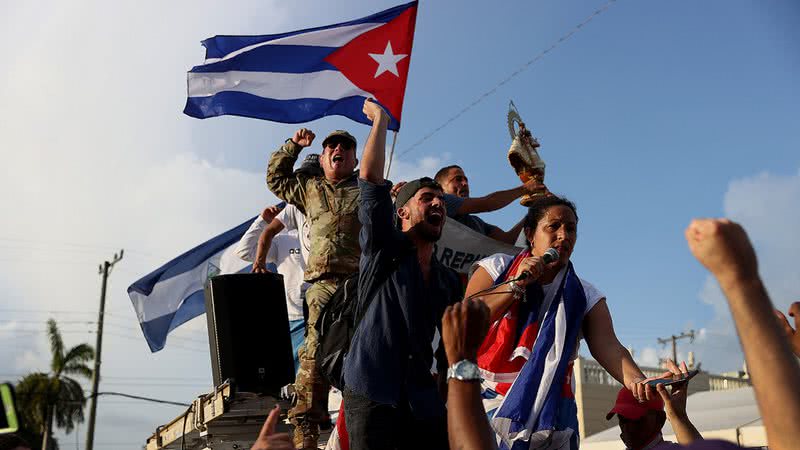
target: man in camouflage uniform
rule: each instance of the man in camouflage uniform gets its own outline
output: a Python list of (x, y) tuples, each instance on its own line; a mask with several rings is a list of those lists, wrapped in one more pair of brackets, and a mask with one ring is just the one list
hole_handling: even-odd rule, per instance
[(299, 351), (300, 367), (296, 376), (295, 388), (298, 403), (288, 414), (295, 427), (294, 444), (299, 449), (317, 448), (320, 421), (326, 416), (329, 387), (317, 372), (315, 362), (318, 340), (315, 325), (324, 306), (345, 278), (358, 270), (360, 248), (358, 239), (361, 226), (358, 217), (359, 198), (358, 173), (354, 171), (357, 161), (355, 154), (356, 139), (346, 131), (338, 130), (327, 136), (322, 144), (324, 150), (320, 157), (323, 177), (293, 172), (293, 167), (302, 149), (311, 145), (315, 137), (313, 132), (302, 127), (270, 157), (267, 175), (267, 185), (275, 195), (300, 209), (305, 215), (310, 226), (310, 248), (304, 280), (312, 284), (305, 293), (308, 310), (305, 344)]

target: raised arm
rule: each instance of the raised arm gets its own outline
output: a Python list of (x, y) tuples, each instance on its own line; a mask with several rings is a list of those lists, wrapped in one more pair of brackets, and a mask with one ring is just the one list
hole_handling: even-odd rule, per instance
[[(683, 445), (687, 445), (697, 440), (703, 440), (702, 436), (690, 420), (686, 411), (686, 407), (689, 381), (672, 386), (669, 391), (664, 385), (658, 385), (657, 390), (663, 401), (665, 406), (665, 411), (675, 433), (679, 444)], [(684, 361), (679, 368), (671, 359), (667, 359), (667, 366), (672, 374), (679, 375), (688, 374), (688, 369)]]
[[(496, 448), (494, 435), (484, 410), (480, 394), (481, 389), (479, 380), (460, 380), (451, 377), (448, 381), (447, 403), (449, 444), (452, 450), (487, 450)], [(489, 328), (489, 316), (486, 304), (476, 299), (462, 301), (446, 308), (442, 320), (442, 339), (450, 367), (461, 361), (477, 362), (477, 352)]]
[(295, 162), (303, 148), (311, 145), (315, 136), (310, 130), (303, 128), (296, 131), (293, 137), (289, 139), (276, 151), (270, 157), (267, 174), (267, 184), (270, 190), (279, 198), (298, 207), (305, 214), (305, 183), (310, 176), (302, 173), (295, 174), (293, 170)]
[(796, 448), (800, 438), (800, 389), (795, 388), (800, 382), (800, 368), (775, 318), (771, 302), (760, 278), (755, 253), (745, 232), (741, 226), (726, 219), (702, 219), (692, 221), (686, 231), (686, 237), (691, 252), (716, 278), (727, 299), (741, 343), (750, 374), (755, 395), (766, 431), (769, 448), (775, 450), (784, 450)]
[(518, 198), (525, 194), (533, 194), (546, 192), (546, 187), (542, 184), (537, 183), (535, 180), (531, 180), (520, 186), (512, 189), (493, 192), (483, 197), (473, 198), (465, 198), (457, 211), (456, 215), (472, 214), (495, 211), (508, 205)]
[(395, 231), (393, 224), (395, 213), (390, 195), (390, 188), (383, 175), (386, 131), (388, 120), (388, 114), (376, 103), (366, 99), (364, 106), (364, 112), (373, 123), (373, 127), (366, 142), (359, 173), (359, 185), (361, 190), (358, 215), (362, 226), (359, 238), (362, 254), (374, 253), (383, 248), (392, 244)]
[(514, 245), (518, 239), (521, 232), (524, 226), (524, 218), (521, 220), (508, 231), (504, 231), (497, 227), (496, 227), (490, 232), (488, 236), (493, 239), (512, 245)]
[(272, 222), (274, 218), (280, 211), (280, 207), (276, 205), (265, 208), (252, 224), (242, 237), (239, 242), (235, 250), (237, 255), (243, 260), (249, 262), (253, 262), (256, 258), (260, 237), (264, 229), (268, 224)]
[(372, 127), (368, 138), (365, 145), (360, 168), (360, 178), (376, 185), (382, 185), (384, 182), (384, 172), (386, 137), (386, 132), (389, 120), (388, 114), (384, 111), (382, 107), (369, 99), (364, 102), (363, 111), (367, 117), (372, 121)]
[(253, 273), (267, 273), (266, 263), (271, 248), (273, 239), (278, 233), (284, 229), (283, 223), (279, 220), (276, 219), (271, 221), (269, 225), (264, 228), (261, 233), (259, 239), (256, 254), (253, 263)]

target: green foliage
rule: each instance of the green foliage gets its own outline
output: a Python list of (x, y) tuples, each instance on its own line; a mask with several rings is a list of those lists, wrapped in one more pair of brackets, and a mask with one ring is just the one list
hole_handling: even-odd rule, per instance
[(26, 430), (38, 434), (40, 441), (43, 435), (48, 434), (50, 443), (49, 450), (58, 449), (52, 437), (53, 421), (57, 427), (69, 432), (73, 430), (76, 423), (82, 423), (84, 419), (83, 412), (87, 399), (80, 383), (70, 376), (84, 377), (91, 380), (92, 370), (88, 364), (94, 359), (95, 353), (93, 348), (86, 344), (81, 344), (66, 350), (55, 320), (50, 319), (47, 323), (47, 332), (51, 348), (50, 373), (36, 372), (28, 374), (20, 380), (15, 389), (21, 417)]

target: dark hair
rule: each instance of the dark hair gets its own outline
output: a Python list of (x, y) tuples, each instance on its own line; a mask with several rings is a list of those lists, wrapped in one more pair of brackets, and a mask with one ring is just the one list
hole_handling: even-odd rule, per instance
[(33, 448), (26, 441), (17, 435), (13, 434), (7, 434), (5, 435), (0, 435), (0, 450), (10, 450), (15, 449), (19, 447), (28, 448)]
[(578, 221), (578, 217), (575, 204), (566, 198), (553, 195), (549, 196), (539, 198), (530, 205), (524, 220), (524, 228), (527, 229), (535, 230), (539, 222), (545, 214), (548, 209), (555, 206), (567, 206), (573, 213)]
[(434, 178), (434, 179), (437, 183), (442, 184), (444, 178), (446, 177), (450, 170), (455, 169), (463, 170), (460, 166), (456, 165), (450, 165), (440, 169), (436, 174)]

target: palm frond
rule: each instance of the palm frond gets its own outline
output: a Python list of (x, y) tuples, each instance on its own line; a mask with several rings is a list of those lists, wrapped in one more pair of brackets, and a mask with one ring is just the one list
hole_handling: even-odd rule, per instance
[(47, 332), (51, 347), (52, 358), (51, 369), (55, 374), (59, 373), (62, 365), (63, 365), (64, 353), (64, 344), (56, 323), (53, 318), (47, 320)]
[(18, 408), (24, 422), (29, 428), (43, 432), (46, 422), (46, 407), (51, 401), (53, 391), (52, 380), (47, 373), (36, 372), (26, 375), (18, 382), (15, 388)]
[(80, 363), (76, 362), (66, 363), (62, 371), (62, 374), (69, 375), (79, 375), (84, 377), (91, 380), (93, 374), (93, 370), (85, 364)]
[(59, 385), (59, 389), (56, 397), (54, 415), (55, 422), (58, 428), (62, 428), (68, 433), (72, 431), (76, 423), (81, 423), (84, 419), (83, 410), (86, 400), (82, 386), (76, 380), (66, 377), (61, 377)]
[(64, 365), (68, 365), (75, 362), (87, 362), (93, 360), (95, 356), (95, 352), (92, 346), (87, 344), (83, 343), (69, 349), (66, 353), (64, 357)]

